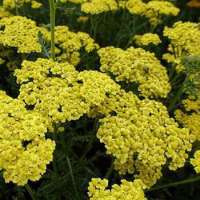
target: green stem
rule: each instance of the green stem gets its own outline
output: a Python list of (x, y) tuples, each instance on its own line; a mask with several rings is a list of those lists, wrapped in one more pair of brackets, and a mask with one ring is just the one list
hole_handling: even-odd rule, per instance
[(56, 5), (55, 0), (49, 0), (50, 12), (50, 18), (51, 34), (51, 57), (55, 62), (55, 27), (56, 11)]
[(73, 183), (74, 190), (78, 198), (79, 199), (80, 199), (77, 188), (74, 176), (71, 164), (70, 159), (67, 157), (69, 156), (66, 157), (69, 170), (70, 175), (72, 180), (72, 185)]
[(174, 97), (171, 101), (168, 107), (169, 112), (170, 112), (175, 108), (176, 104), (179, 100), (182, 94), (184, 93), (185, 81), (184, 81), (181, 86), (178, 90)]
[(171, 183), (165, 185), (157, 186), (159, 187), (154, 187), (146, 191), (148, 192), (158, 190), (167, 188), (172, 187), (173, 187), (186, 184), (191, 183), (198, 181), (200, 181), (200, 176), (195, 177), (189, 178), (184, 180)]
[(15, 0), (15, 9), (17, 17), (19, 14), (18, 6), (18, 2), (19, 1)]
[(112, 159), (111, 164), (105, 176), (106, 180), (107, 179), (110, 177), (112, 173), (114, 168), (114, 163)]
[(25, 186), (25, 188), (29, 194), (32, 200), (36, 200), (34, 193), (31, 188), (27, 183)]

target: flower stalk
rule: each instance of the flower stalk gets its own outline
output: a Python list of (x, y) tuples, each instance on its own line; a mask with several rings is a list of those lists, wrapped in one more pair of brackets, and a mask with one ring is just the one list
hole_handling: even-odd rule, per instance
[(56, 11), (56, 4), (55, 0), (49, 0), (50, 14), (50, 20), (51, 36), (51, 57), (55, 62), (55, 27)]
[(31, 188), (27, 183), (25, 186), (25, 188), (29, 194), (32, 200), (36, 200), (34, 194), (34, 193)]
[(200, 176), (193, 176), (195, 177), (191, 177), (187, 179), (181, 181), (173, 182), (168, 184), (155, 187), (150, 188), (152, 189), (146, 190), (149, 192), (157, 190), (165, 189), (171, 187), (175, 187), (181, 185), (183, 185), (195, 182), (200, 181)]

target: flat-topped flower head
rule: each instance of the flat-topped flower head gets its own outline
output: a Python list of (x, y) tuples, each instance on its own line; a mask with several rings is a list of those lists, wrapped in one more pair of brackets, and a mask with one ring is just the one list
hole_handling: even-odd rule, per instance
[[(133, 174), (144, 182), (148, 186), (152, 186), (162, 175), (162, 167), (168, 163), (168, 169), (175, 170), (183, 166), (187, 157), (188, 157), (187, 153), (191, 148), (189, 130), (184, 128), (180, 128), (173, 118), (170, 118), (166, 107), (160, 103), (152, 100), (140, 100), (131, 93), (122, 92), (117, 95), (111, 96), (101, 109), (97, 110), (106, 114), (106, 117), (100, 120), (100, 126), (97, 135), (100, 141), (104, 144), (108, 154), (112, 155), (115, 159), (115, 168), (120, 174), (124, 174), (128, 173)], [(104, 111), (106, 110), (110, 111), (107, 113)], [(118, 99), (122, 99), (119, 102)]]
[(161, 23), (162, 23), (163, 15), (164, 17), (171, 16), (177, 16), (180, 10), (171, 2), (167, 1), (163, 1), (155, 0), (151, 1), (133, 0), (61, 0), (62, 3), (71, 2), (76, 4), (80, 4), (81, 8), (81, 12), (82, 11), (87, 14), (93, 15), (100, 14), (106, 12), (114, 12), (123, 9), (123, 10), (127, 10), (132, 14), (134, 14), (142, 16), (147, 18), (151, 24), (152, 26), (156, 26)]
[(142, 35), (135, 35), (133, 39), (138, 46), (146, 46), (154, 44), (152, 45), (158, 45), (162, 42), (161, 41), (158, 35), (156, 34), (150, 33), (146, 33)]
[(197, 172), (195, 173), (200, 173), (200, 150), (197, 150), (194, 154), (194, 158), (191, 159), (190, 162), (193, 166), (195, 171)]
[(0, 111), (0, 129), (1, 133), (0, 138), (0, 169), (3, 170), (3, 176), (6, 182), (12, 182), (18, 185), (24, 185), (29, 181), (27, 180), (35, 181), (39, 180), (46, 171), (46, 165), (52, 161), (53, 157), (53, 152), (55, 148), (55, 143), (49, 139), (45, 139), (45, 134), (47, 131), (48, 123), (48, 119), (47, 119), (38, 113), (34, 111), (27, 111), (23, 102), (17, 99), (14, 99), (8, 96), (4, 92), (0, 91), (0, 105), (2, 109)]
[(132, 182), (124, 180), (122, 180), (120, 185), (114, 184), (111, 189), (108, 189), (108, 181), (107, 179), (93, 178), (89, 184), (88, 191), (89, 196), (89, 200), (146, 200), (144, 193), (145, 186), (142, 182), (141, 180), (137, 179)]
[(199, 141), (200, 141), (200, 136), (199, 132), (200, 128), (200, 100), (198, 99), (195, 100), (193, 99), (188, 98), (182, 101), (183, 108), (184, 106), (184, 111), (183, 111), (179, 109), (175, 111), (175, 115), (178, 122), (183, 126), (189, 129), (190, 131), (190, 137), (192, 142)]
[(147, 17), (152, 26), (156, 26), (162, 22), (163, 15), (164, 17), (171, 16), (177, 16), (180, 10), (172, 3), (168, 1), (163, 1), (155, 0), (146, 2), (141, 0), (128, 0), (126, 4), (126, 8), (128, 9), (130, 13), (139, 15)]
[(38, 41), (38, 33), (39, 31), (34, 21), (31, 20), (21, 16), (14, 16), (12, 17), (4, 18), (0, 20), (0, 24), (3, 28), (4, 29), (0, 31), (0, 44), (6, 47), (13, 47), (17, 48), (17, 53), (22, 53), (41, 52), (41, 46), (39, 42)]
[[(55, 43), (57, 48), (56, 49), (56, 57), (57, 61), (62, 62), (68, 62), (76, 66), (80, 61), (81, 57), (81, 51), (83, 51), (83, 50), (87, 53), (89, 53), (95, 50), (99, 49), (99, 45), (86, 33), (82, 32), (78, 32), (76, 33), (72, 31), (71, 32), (67, 26), (56, 26), (55, 29)], [(50, 33), (49, 31), (43, 28), (42, 27), (41, 31), (48, 42), (51, 40)]]
[(107, 47), (99, 50), (98, 53), (100, 57), (101, 68), (100, 68), (102, 72), (112, 73), (115, 77), (116, 81), (124, 81), (128, 83), (134, 83), (138, 84), (138, 89), (141, 96), (148, 97), (160, 97), (165, 98), (170, 90), (169, 80), (166, 69), (161, 65), (160, 61), (156, 58), (154, 54), (147, 51), (141, 48), (135, 48), (131, 47), (126, 50), (123, 50), (119, 48), (111, 47)]
[(200, 30), (199, 25), (198, 23), (188, 22), (184, 22), (178, 21), (172, 26), (174, 27), (165, 27), (164, 32), (164, 36), (165, 36), (170, 39), (170, 43), (168, 47), (168, 51), (169, 53), (164, 54), (163, 58), (169, 62), (175, 64), (178, 72), (183, 71), (185, 69), (181, 61), (181, 59), (185, 56), (199, 56), (200, 54)]
[(93, 1), (89, 1), (82, 4), (81, 9), (84, 12), (90, 14), (97, 14), (105, 12), (118, 10), (118, 2), (117, 4), (116, 0), (91, 0)]
[(18, 8), (22, 7), (26, 5), (30, 5), (32, 7), (30, 8), (37, 9), (42, 7), (42, 4), (40, 0), (3, 0), (3, 7), (8, 10), (12, 10), (11, 11), (17, 8)]
[(109, 93), (114, 93), (120, 89), (119, 85), (114, 82), (109, 76), (100, 72), (94, 71), (87, 71), (79, 72), (75, 70), (73, 66), (67, 63), (60, 63), (54, 62), (50, 60), (44, 59), (39, 59), (34, 62), (28, 61), (24, 61), (22, 65), (22, 69), (16, 70), (15, 73), (16, 74), (18, 83), (21, 84), (20, 91), (19, 99), (22, 99), (28, 105), (33, 105), (35, 110), (39, 111), (49, 118), (53, 122), (62, 122), (74, 120), (79, 119), (83, 115), (88, 113), (91, 107), (97, 106), (101, 104)]

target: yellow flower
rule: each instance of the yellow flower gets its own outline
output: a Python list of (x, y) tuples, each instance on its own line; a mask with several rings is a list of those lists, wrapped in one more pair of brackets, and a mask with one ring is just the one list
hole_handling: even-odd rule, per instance
[(3, 170), (3, 176), (6, 182), (12, 182), (18, 185), (25, 185), (29, 180), (34, 181), (39, 180), (46, 171), (46, 165), (52, 161), (53, 157), (53, 152), (55, 148), (55, 143), (49, 139), (45, 139), (45, 134), (49, 125), (48, 120), (38, 113), (34, 111), (27, 111), (23, 102), (17, 99), (14, 99), (8, 96), (7, 96), (5, 92), (0, 91), (0, 104), (1, 108), (0, 115), (0, 129), (1, 133), (0, 140), (0, 169)]
[(18, 52), (19, 53), (23, 53), (40, 52), (41, 50), (41, 46), (38, 41), (38, 29), (34, 21), (30, 20), (25, 17), (17, 16), (13, 16), (15, 17), (4, 18), (0, 20), (0, 25), (5, 27), (4, 31), (0, 31), (0, 44), (6, 47), (6, 46), (11, 47), (16, 47)]
[(42, 3), (32, 0), (31, 1), (31, 8), (36, 9), (41, 8), (42, 7)]
[(144, 185), (141, 180), (137, 179), (133, 182), (125, 181), (127, 180), (122, 180), (120, 185), (114, 184), (111, 189), (106, 189), (108, 186), (108, 180), (104, 179), (97, 178), (93, 178), (89, 184), (88, 191), (89, 189), (88, 195), (89, 193), (89, 199), (92, 200), (146, 200), (144, 193), (145, 186)]
[(183, 56), (199, 56), (200, 54), (200, 47), (199, 49), (200, 43), (200, 35), (199, 24), (197, 23), (187, 22), (183, 22), (179, 21), (174, 24), (173, 27), (169, 28), (170, 27), (165, 27), (164, 32), (164, 36), (168, 37), (170, 40), (170, 44), (168, 48), (169, 53), (165, 55), (164, 56), (163, 58), (170, 62), (174, 63), (176, 66), (177, 71), (179, 72), (184, 70), (184, 66), (181, 64), (181, 60)]
[(146, 4), (145, 1), (139, 0), (128, 0), (126, 4), (126, 8), (128, 9), (130, 13), (139, 15), (144, 16), (148, 18), (150, 23), (154, 26), (156, 26), (160, 23), (162, 22), (162, 16), (177, 16), (179, 12), (179, 9), (174, 5), (170, 2), (166, 1), (160, 1), (158, 0), (148, 1)]
[(194, 155), (194, 159), (193, 157), (190, 161), (194, 168), (196, 172), (196, 173), (200, 173), (200, 150), (197, 150)]
[(115, 169), (121, 174), (131, 173), (141, 180), (149, 187), (156, 183), (156, 182), (162, 175), (162, 168), (167, 162), (170, 170), (175, 170), (183, 166), (188, 156), (187, 152), (191, 150), (191, 144), (189, 130), (184, 128), (179, 128), (175, 120), (169, 117), (167, 108), (160, 103), (152, 100), (139, 100), (136, 96), (131, 93), (127, 93), (122, 90), (121, 92), (109, 95), (106, 101), (99, 106), (99, 108), (95, 108), (91, 114), (93, 117), (94, 115), (100, 113), (106, 116), (100, 120), (100, 126), (97, 135), (101, 143), (104, 144), (108, 154), (112, 155), (115, 159)]
[(94, 0), (86, 2), (81, 5), (81, 10), (86, 13), (94, 15), (94, 14), (98, 14), (103, 12), (114, 11), (118, 9), (118, 5), (116, 1), (114, 0)]
[(162, 22), (162, 16), (177, 16), (179, 13), (179, 8), (175, 7), (171, 2), (167, 1), (160, 1), (152, 0), (154, 1), (149, 1), (146, 5), (146, 10), (144, 14), (147, 18), (149, 18), (150, 23), (154, 26)]
[(144, 14), (146, 10), (146, 4), (141, 0), (128, 0), (126, 4), (126, 7), (130, 13), (140, 15), (144, 15)]
[(180, 124), (181, 124), (185, 127), (190, 129), (190, 134), (191, 142), (200, 141), (200, 105), (200, 101), (199, 99), (195, 100), (189, 99), (183, 100), (182, 104), (184, 105), (184, 108), (186, 112), (184, 112), (180, 110), (176, 110), (175, 115), (176, 113), (176, 118)]
[(165, 98), (170, 90), (169, 80), (166, 69), (161, 65), (160, 61), (156, 58), (154, 54), (147, 51), (141, 48), (134, 48), (132, 47), (126, 50), (123, 50), (119, 48), (109, 47), (99, 49), (98, 53), (100, 57), (101, 67), (101, 71), (111, 73), (116, 77), (116, 81), (124, 81), (128, 83), (134, 83), (138, 84), (138, 89), (141, 96), (148, 97), (161, 97)]
[[(58, 48), (56, 53), (56, 57), (57, 61), (62, 62), (69, 62), (70, 64), (77, 65), (80, 61), (80, 55), (81, 57), (80, 51), (84, 49), (86, 53), (89, 53), (99, 48), (99, 45), (95, 43), (95, 42), (87, 33), (79, 32), (76, 33), (69, 30), (70, 29), (66, 26), (57, 26), (55, 29), (55, 43)], [(43, 28), (42, 27), (41, 31), (48, 42), (50, 42), (50, 32), (49, 32)]]
[(133, 39), (134, 39), (136, 44), (139, 46), (147, 46), (151, 44), (157, 45), (161, 43), (161, 41), (158, 35), (157, 34), (147, 33), (146, 34), (140, 35), (135, 35)]
[(96, 106), (100, 105), (109, 94), (114, 94), (120, 87), (108, 76), (100, 72), (94, 71), (87, 71), (79, 72), (75, 70), (73, 66), (67, 63), (60, 63), (54, 62), (50, 60), (44, 59), (39, 59), (34, 62), (28, 61), (24, 61), (22, 65), (22, 69), (16, 70), (15, 74), (17, 77), (17, 81), (20, 85), (21, 83), (19, 99), (23, 100), (27, 105), (33, 105), (35, 110), (41, 113), (46, 117), (52, 122), (63, 122), (67, 121), (76, 120), (80, 118), (83, 114), (89, 113), (90, 108)]
[(43, 4), (35, 0), (3, 0), (3, 6), (5, 9), (12, 10), (16, 8), (17, 6), (18, 8), (23, 6), (26, 5), (31, 4), (31, 8), (36, 9), (41, 7), (42, 5)]

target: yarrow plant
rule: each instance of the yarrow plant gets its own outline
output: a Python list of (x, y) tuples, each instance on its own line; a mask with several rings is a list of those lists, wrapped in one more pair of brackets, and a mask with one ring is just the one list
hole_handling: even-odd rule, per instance
[[(192, 2), (187, 3), (178, 1), (155, 0), (3, 0), (0, 3), (0, 171), (1, 177), (0, 186), (0, 199), (27, 199), (38, 200), (42, 199), (93, 200), (123, 200), (190, 199), (199, 198), (198, 185), (193, 183), (200, 180), (200, 122), (200, 26), (198, 22), (199, 12), (199, 6), (191, 6)], [(187, 192), (182, 197), (180, 191), (180, 184)], [(190, 192), (187, 184), (192, 184)]]

